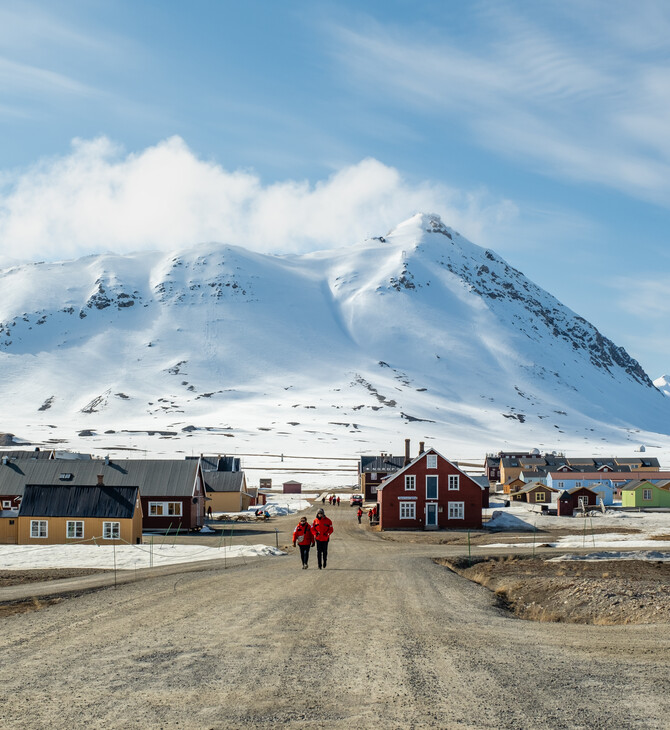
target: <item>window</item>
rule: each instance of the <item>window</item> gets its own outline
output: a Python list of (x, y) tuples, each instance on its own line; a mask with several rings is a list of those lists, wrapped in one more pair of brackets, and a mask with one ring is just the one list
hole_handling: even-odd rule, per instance
[(544, 502), (546, 498), (544, 492), (538, 491), (535, 495), (535, 501), (538, 502)]
[(579, 509), (586, 509), (588, 506), (588, 497), (586, 496), (582, 496), (578, 497), (578, 503)]
[(426, 499), (438, 499), (438, 476), (426, 476)]
[(580, 481), (575, 481), (575, 487), (582, 487), (582, 482)]
[(448, 480), (448, 490), (459, 490), (459, 475), (449, 475)]
[(437, 467), (437, 455), (435, 454), (428, 454), (427, 457), (427, 465), (426, 465), (428, 469), (436, 469)]
[(149, 516), (182, 516), (182, 502), (149, 502)]
[(376, 472), (371, 472), (370, 475), (370, 479), (373, 481), (377, 481), (378, 477), (378, 473)]
[(559, 481), (557, 482), (557, 486), (559, 489), (563, 489), (564, 487), (564, 483), (563, 481)]
[(84, 535), (84, 521), (67, 521), (66, 526), (66, 535), (67, 539), (83, 539)]
[(103, 539), (116, 540), (120, 539), (120, 522), (103, 522)]
[(372, 485), (371, 484), (370, 489), (371, 494), (376, 494), (378, 491), (377, 485)]
[(45, 520), (31, 520), (30, 525), (30, 538), (48, 538), (48, 522)]
[(652, 489), (643, 489), (643, 500), (647, 500), (648, 501), (652, 499)]
[(405, 491), (416, 491), (416, 479), (415, 475), (405, 475)]
[(11, 500), (3, 500), (2, 503), (2, 509), (4, 510), (11, 509)]
[(450, 502), (448, 506), (448, 519), (464, 519), (464, 502)]
[(416, 506), (415, 502), (403, 501), (399, 501), (400, 514), (399, 515), (400, 519), (415, 519), (416, 511)]

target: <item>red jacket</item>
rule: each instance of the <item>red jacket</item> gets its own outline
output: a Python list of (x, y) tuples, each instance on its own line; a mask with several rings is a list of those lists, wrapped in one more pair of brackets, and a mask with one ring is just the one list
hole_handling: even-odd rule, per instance
[(331, 520), (325, 516), (322, 518), (315, 518), (315, 519), (312, 525), (312, 532), (317, 541), (327, 541), (333, 532), (333, 524)]
[(359, 507), (357, 511), (357, 516), (360, 517), (363, 515), (363, 512), (361, 508)]
[(293, 541), (294, 545), (296, 542), (300, 545), (307, 545), (312, 546), (314, 543), (314, 536), (308, 523), (303, 524), (299, 522), (293, 533)]

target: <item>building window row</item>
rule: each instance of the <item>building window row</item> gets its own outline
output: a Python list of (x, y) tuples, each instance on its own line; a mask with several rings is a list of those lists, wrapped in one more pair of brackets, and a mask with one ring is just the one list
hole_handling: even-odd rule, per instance
[[(66, 539), (84, 539), (84, 521), (76, 520), (68, 520), (66, 523)], [(37, 539), (44, 539), (48, 538), (48, 520), (30, 520), (30, 537)], [(120, 522), (102, 522), (103, 530), (102, 538), (108, 540), (116, 540), (120, 539)]]
[(182, 503), (178, 501), (179, 502), (149, 502), (149, 516), (182, 516)]

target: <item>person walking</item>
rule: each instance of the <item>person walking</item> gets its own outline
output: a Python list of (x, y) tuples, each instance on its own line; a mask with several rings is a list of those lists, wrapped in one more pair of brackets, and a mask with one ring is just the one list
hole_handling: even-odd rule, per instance
[(295, 547), (297, 542), (299, 547), (301, 556), (302, 566), (303, 570), (308, 568), (309, 552), (311, 547), (314, 543), (314, 536), (305, 516), (302, 516), (293, 533), (293, 546)]
[(325, 514), (324, 509), (319, 509), (313, 522), (311, 527), (314, 538), (316, 542), (318, 567), (319, 569), (326, 568), (327, 560), (328, 545), (330, 536), (333, 532), (333, 523)]
[(339, 508), (340, 504), (340, 496), (337, 496), (337, 505)]
[(368, 510), (368, 516), (370, 525), (372, 524), (373, 514), (373, 512), (371, 508), (369, 509)]
[(328, 496), (328, 499), (329, 505), (332, 505), (333, 496), (332, 494)]
[(359, 505), (357, 512), (358, 522), (360, 524), (361, 524), (361, 520), (363, 513), (363, 511)]
[(326, 498), (325, 494), (322, 498), (322, 504), (325, 505)]

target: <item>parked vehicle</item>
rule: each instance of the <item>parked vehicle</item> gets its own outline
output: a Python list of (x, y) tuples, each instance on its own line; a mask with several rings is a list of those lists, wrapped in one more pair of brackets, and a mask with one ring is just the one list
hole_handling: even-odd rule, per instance
[(363, 496), (359, 494), (355, 494), (350, 497), (350, 506), (362, 506), (363, 502)]

